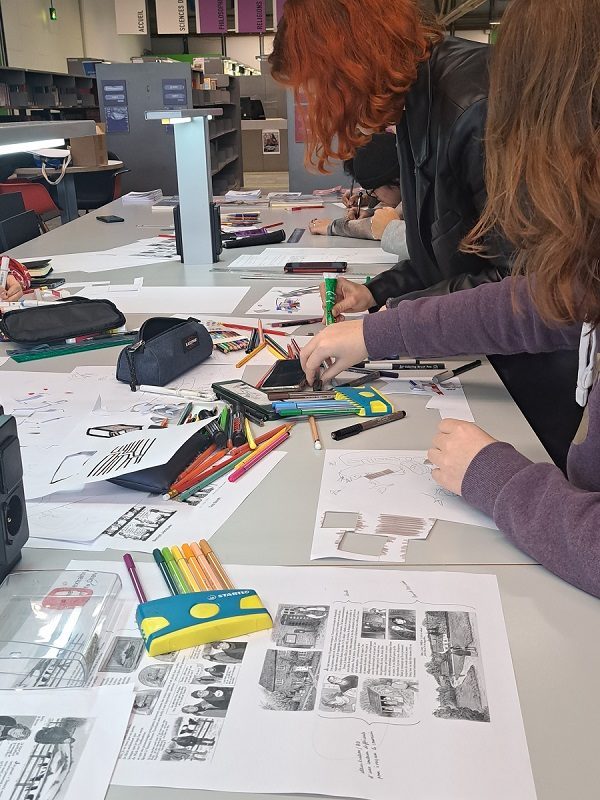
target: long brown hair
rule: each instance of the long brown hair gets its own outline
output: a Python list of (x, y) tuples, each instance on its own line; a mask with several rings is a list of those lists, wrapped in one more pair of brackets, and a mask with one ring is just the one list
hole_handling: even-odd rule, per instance
[(367, 131), (378, 132), (399, 121), (403, 111), (405, 95), (416, 79), (418, 64), (428, 58), (431, 43), (441, 37), (440, 29), (424, 19), (415, 0), (287, 0), (269, 60), (275, 80), (294, 89), (298, 108), (303, 111), (307, 141), (307, 163), (316, 164), (321, 173), (330, 159), (348, 160), (358, 148), (370, 139), (359, 130), (358, 126)]
[(480, 252), (484, 238), (498, 230), (516, 247), (514, 274), (526, 274), (538, 311), (549, 322), (585, 321), (595, 325), (600, 324), (600, 0), (513, 0), (504, 16), (492, 63), (486, 142), (486, 185), (489, 198), (481, 219), (466, 240), (464, 250)]

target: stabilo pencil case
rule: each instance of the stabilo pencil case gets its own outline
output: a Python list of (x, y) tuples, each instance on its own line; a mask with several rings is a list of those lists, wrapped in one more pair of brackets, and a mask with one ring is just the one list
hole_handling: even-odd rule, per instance
[(213, 344), (211, 336), (207, 330), (198, 320), (191, 318), (184, 321), (177, 319), (161, 317), (153, 317), (143, 323), (134, 342), (123, 349), (119, 355), (116, 374), (117, 380), (128, 383), (133, 392), (140, 385), (164, 386), (189, 370), (199, 365), (212, 354)]
[(126, 322), (125, 317), (112, 302), (104, 299), (89, 299), (82, 297), (73, 297), (38, 306), (34, 306), (6, 312), (0, 322), (0, 332), (13, 342), (25, 345), (50, 344), (60, 342), (78, 336), (98, 334), (122, 327)]
[[(202, 428), (182, 445), (166, 464), (148, 468), (111, 479), (110, 482), (129, 489), (155, 494), (165, 494), (183, 471), (205, 450), (209, 447), (212, 442), (210, 435), (206, 428)], [(118, 446), (118, 436), (114, 441)]]

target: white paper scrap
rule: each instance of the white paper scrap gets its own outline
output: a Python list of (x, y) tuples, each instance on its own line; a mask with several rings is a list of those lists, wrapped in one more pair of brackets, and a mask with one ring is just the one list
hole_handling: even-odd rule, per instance
[(397, 263), (398, 259), (397, 255), (385, 252), (381, 247), (372, 247), (341, 248), (269, 248), (256, 255), (242, 255), (229, 264), (228, 268), (232, 270), (240, 269), (244, 270), (262, 267), (282, 267), (289, 262), (321, 262), (344, 261), (350, 265), (363, 264), (392, 264)]

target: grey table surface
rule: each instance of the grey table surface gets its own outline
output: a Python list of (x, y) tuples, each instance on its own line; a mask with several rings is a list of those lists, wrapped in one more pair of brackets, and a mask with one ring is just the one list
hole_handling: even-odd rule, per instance
[[(437, 522), (427, 541), (410, 543), (406, 565), (379, 567), (399, 569), (430, 569), (492, 573), (498, 577), (536, 786), (540, 800), (596, 797), (600, 771), (596, 752), (600, 698), (594, 690), (600, 648), (593, 634), (598, 628), (599, 601), (569, 586), (540, 567), (506, 541), (499, 531)], [(280, 565), (308, 564), (323, 455), (314, 451), (308, 430), (297, 429), (286, 447), (288, 455), (268, 480), (262, 483), (211, 540), (225, 563)], [(125, 217), (125, 223), (108, 226), (88, 215), (13, 251), (21, 257), (109, 248), (158, 233), (158, 229), (144, 228), (139, 225), (170, 225), (171, 212), (153, 212), (145, 206), (124, 206), (118, 200), (101, 210)], [(462, 377), (466, 393), (478, 424), (497, 437), (508, 440), (533, 460), (550, 460), (490, 366), (486, 365)], [(221, 270), (241, 253), (261, 252), (261, 247), (225, 252), (217, 270), (166, 263), (102, 273), (99, 279), (123, 283), (143, 274), (146, 285), (241, 285), (240, 277)], [(395, 395), (396, 405), (407, 410), (407, 421), (395, 424), (393, 438), (388, 431), (369, 431), (353, 441), (351, 446), (363, 449), (426, 449), (439, 421), (438, 412), (425, 410), (422, 398)], [(109, 800), (162, 800), (173, 795), (183, 800), (208, 794), (214, 800), (224, 800), (226, 793), (121, 787), (110, 787)], [(64, 567), (72, 557), (88, 557), (80, 552), (25, 548), (22, 567), (27, 569)], [(337, 216), (343, 211), (330, 206), (322, 211), (290, 212), (262, 210), (264, 221), (284, 220), (287, 234), (297, 227), (306, 227), (313, 216)], [(18, 365), (8, 361), (0, 370), (0, 396), (2, 370), (70, 371), (83, 360), (75, 355)], [(374, 243), (306, 235), (297, 247), (372, 247)], [(271, 287), (282, 280), (250, 280), (250, 290), (233, 315), (241, 315)], [(117, 350), (86, 352), (84, 364), (116, 364)], [(326, 446), (339, 446), (329, 439), (329, 432), (340, 423), (320, 422)], [(109, 561), (121, 558), (117, 552), (93, 553), (94, 557)], [(89, 273), (68, 273), (68, 281), (94, 279)], [(248, 367), (243, 375), (251, 381), (261, 370)], [(143, 318), (132, 315), (130, 322), (136, 326)], [(381, 269), (369, 265), (367, 272), (374, 274)], [(348, 271), (364, 274), (363, 266)], [(340, 566), (359, 566), (339, 561)]]

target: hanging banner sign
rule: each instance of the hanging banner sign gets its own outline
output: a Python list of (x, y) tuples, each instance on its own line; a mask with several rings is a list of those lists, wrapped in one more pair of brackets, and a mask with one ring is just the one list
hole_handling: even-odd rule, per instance
[(275, 30), (276, 30), (282, 17), (284, 7), (286, 0), (273, 0), (273, 26)]
[(235, 30), (239, 33), (264, 33), (266, 30), (266, 0), (235, 0)]
[(227, 34), (227, 17), (226, 0), (196, 0), (196, 29), (197, 33), (213, 34)]
[(187, 34), (189, 30), (187, 4), (186, 0), (155, 0), (157, 31), (160, 34)]
[(148, 34), (148, 17), (146, 4), (146, 0), (115, 0), (116, 29), (118, 34)]

